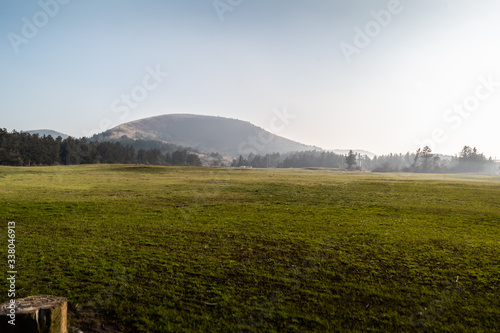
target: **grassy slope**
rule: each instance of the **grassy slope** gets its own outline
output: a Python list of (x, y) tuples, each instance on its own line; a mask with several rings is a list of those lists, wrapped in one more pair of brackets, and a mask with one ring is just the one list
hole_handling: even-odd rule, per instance
[[(0, 168), (0, 221), (16, 221), (17, 239), (18, 296), (53, 294), (69, 298), (72, 325), (84, 328), (112, 325), (121, 331), (154, 332), (177, 331), (352, 331), (447, 332), (500, 330), (500, 247), (500, 178), (484, 176), (390, 175), (301, 170), (240, 170), (95, 165), (87, 166), (40, 168)], [(0, 229), (0, 237), (6, 246), (6, 226)], [(0, 288), (8, 290), (6, 280), (1, 279)]]

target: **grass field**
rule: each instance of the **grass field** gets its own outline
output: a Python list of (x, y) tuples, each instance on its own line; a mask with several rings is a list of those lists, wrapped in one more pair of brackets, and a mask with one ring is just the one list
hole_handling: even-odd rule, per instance
[[(0, 235), (5, 266), (7, 262), (7, 221), (16, 221), (18, 298), (42, 293), (68, 297), (71, 327), (88, 331), (150, 332), (500, 332), (500, 176), (351, 173), (327, 170), (280, 169), (276, 170), (151, 167), (131, 165), (92, 165), (66, 167), (0, 168)], [(7, 301), (7, 280), (2, 278), (0, 301)]]

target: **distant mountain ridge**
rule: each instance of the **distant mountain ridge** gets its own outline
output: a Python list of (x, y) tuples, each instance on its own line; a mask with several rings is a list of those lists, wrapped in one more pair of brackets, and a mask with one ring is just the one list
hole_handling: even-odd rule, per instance
[(278, 136), (248, 122), (230, 118), (189, 114), (169, 114), (142, 119), (122, 124), (91, 138), (101, 141), (119, 139), (124, 136), (133, 139), (156, 140), (181, 146), (192, 147), (204, 153), (216, 152), (226, 156), (236, 157), (240, 155), (257, 154), (263, 155), (273, 153), (284, 153), (294, 151), (315, 150), (321, 150), (321, 148), (300, 143)]
[(366, 155), (371, 158), (372, 158), (377, 155), (373, 153), (365, 150), (359, 149), (335, 149), (331, 150), (327, 150), (340, 155), (348, 155), (350, 150), (351, 150), (355, 153), (359, 154), (363, 156)]
[(69, 137), (69, 135), (52, 130), (45, 129), (41, 129), (39, 130), (32, 130), (24, 131), (22, 132), (28, 133), (32, 135), (34, 134), (38, 134), (40, 136), (51, 136), (55, 139), (59, 136), (61, 136), (63, 140)]

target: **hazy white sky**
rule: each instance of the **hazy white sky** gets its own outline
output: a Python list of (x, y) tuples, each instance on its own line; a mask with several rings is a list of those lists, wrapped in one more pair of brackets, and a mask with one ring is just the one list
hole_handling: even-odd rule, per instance
[(326, 148), (356, 148), (369, 150), (377, 154), (412, 151), (428, 143), (438, 152), (455, 154), (465, 145), (475, 146), (487, 155), (500, 157), (500, 19), (500, 2), (495, 0), (400, 0), (381, 1), (367, 0), (222, 0), (218, 1), (166, 0), (45, 0), (35, 1), (5, 0), (0, 3), (0, 126), (9, 130), (52, 129), (78, 137), (99, 132), (121, 123), (155, 115), (174, 113), (189, 113), (224, 116), (248, 121), (269, 130), (276, 110), (285, 110), (295, 116), (276, 134), (305, 143)]

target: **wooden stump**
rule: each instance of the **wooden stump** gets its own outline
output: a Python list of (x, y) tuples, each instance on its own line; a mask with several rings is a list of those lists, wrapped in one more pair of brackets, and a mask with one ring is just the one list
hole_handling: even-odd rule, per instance
[[(32, 296), (24, 298), (15, 299), (15, 317), (13, 315), (12, 305), (10, 301), (0, 304), (0, 332), (5, 333), (67, 333), (67, 302), (66, 298), (47, 295), (41, 295), (39, 296)], [(15, 325), (11, 325), (13, 317), (15, 320)]]

